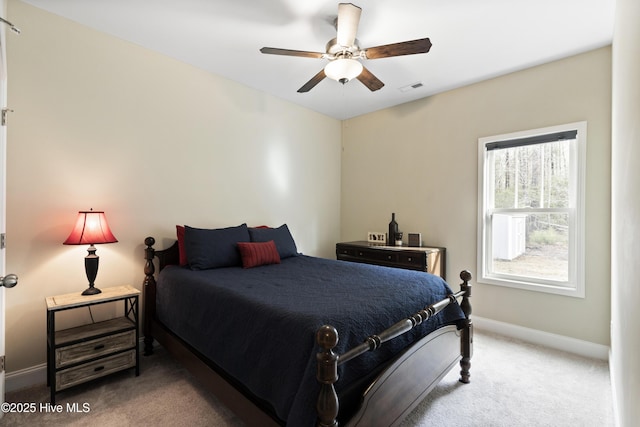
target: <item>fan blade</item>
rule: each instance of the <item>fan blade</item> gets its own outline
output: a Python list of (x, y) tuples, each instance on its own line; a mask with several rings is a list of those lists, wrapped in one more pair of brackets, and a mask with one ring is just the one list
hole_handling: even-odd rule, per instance
[(356, 78), (360, 81), (368, 88), (372, 91), (376, 91), (380, 89), (384, 86), (384, 83), (371, 73), (367, 68), (363, 67), (361, 74)]
[(281, 55), (302, 57), (315, 58), (322, 58), (325, 53), (294, 50), (268, 47), (264, 47), (259, 50), (264, 54), (270, 54)]
[(324, 70), (323, 68), (320, 72), (319, 72), (300, 88), (297, 92), (300, 93), (305, 93), (309, 91), (314, 87), (321, 81), (326, 77)]
[(416, 54), (429, 52), (432, 45), (429, 38), (424, 38), (415, 40), (391, 44), (364, 49), (366, 59), (374, 59), (390, 57)]
[(355, 44), (356, 35), (359, 23), (361, 12), (361, 8), (350, 3), (340, 3), (338, 7), (337, 30), (337, 44), (344, 47), (349, 47)]

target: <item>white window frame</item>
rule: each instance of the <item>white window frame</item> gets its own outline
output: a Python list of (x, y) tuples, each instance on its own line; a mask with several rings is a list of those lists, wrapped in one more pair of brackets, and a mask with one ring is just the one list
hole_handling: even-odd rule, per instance
[[(587, 134), (587, 121), (579, 122), (494, 136), (479, 138), (478, 143), (478, 278), (477, 282), (482, 283), (581, 298), (585, 297), (584, 269), (585, 239), (585, 189)], [(569, 236), (569, 279), (565, 282), (532, 278), (523, 276), (502, 274), (489, 271), (492, 258), (490, 214), (494, 212), (492, 199), (493, 195), (493, 184), (490, 174), (492, 169), (486, 161), (488, 156), (487, 144), (537, 136), (573, 130), (577, 130), (576, 143), (572, 145), (570, 156), (571, 203), (568, 210), (570, 227)]]

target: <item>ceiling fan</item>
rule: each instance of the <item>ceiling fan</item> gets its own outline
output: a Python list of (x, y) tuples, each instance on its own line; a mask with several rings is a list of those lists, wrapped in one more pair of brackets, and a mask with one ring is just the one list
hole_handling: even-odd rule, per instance
[(365, 68), (358, 59), (375, 59), (423, 53), (427, 53), (432, 45), (428, 37), (426, 38), (362, 49), (358, 45), (356, 35), (362, 9), (350, 3), (340, 3), (338, 7), (338, 15), (335, 23), (338, 36), (327, 43), (325, 53), (265, 47), (259, 49), (263, 54), (271, 54), (326, 59), (330, 61), (325, 67), (300, 88), (297, 92), (301, 93), (308, 92), (327, 76), (343, 84), (355, 78), (361, 82), (372, 91), (380, 90), (385, 84)]

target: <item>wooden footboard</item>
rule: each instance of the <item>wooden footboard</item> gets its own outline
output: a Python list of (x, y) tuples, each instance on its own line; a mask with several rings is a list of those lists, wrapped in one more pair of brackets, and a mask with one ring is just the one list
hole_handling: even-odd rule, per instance
[(460, 342), (461, 334), (455, 326), (447, 326), (433, 332), (411, 347), (380, 375), (364, 395), (360, 409), (347, 423), (348, 427), (381, 425), (386, 426), (394, 426), (401, 422), (427, 395), (460, 360)]
[[(325, 325), (318, 330), (316, 337), (320, 350), (317, 356), (317, 378), (321, 385), (321, 391), (317, 403), (318, 418), (317, 427), (338, 427), (339, 401), (334, 386), (338, 378), (338, 366), (369, 351), (374, 351), (385, 342), (410, 330), (438, 313), (461, 297), (460, 305), (466, 317), (455, 326), (448, 326), (437, 330), (415, 343), (382, 372), (364, 394), (361, 407), (348, 422), (347, 426), (394, 425), (404, 418), (459, 360), (461, 366), (460, 382), (469, 383), (473, 342), (473, 326), (470, 318), (471, 274), (465, 270), (459, 275), (463, 281), (460, 291), (402, 320), (379, 334), (368, 337), (364, 342), (341, 355), (336, 354), (333, 350), (338, 342), (338, 331), (330, 325)], [(261, 406), (237, 389), (231, 380), (211, 366), (209, 362), (168, 330), (156, 320), (156, 288), (154, 257), (159, 259), (158, 267), (161, 271), (166, 265), (178, 264), (178, 251), (177, 242), (166, 250), (156, 251), (153, 247), (155, 239), (148, 236), (145, 240), (144, 319), (144, 356), (152, 355), (154, 337), (213, 393), (248, 425), (279, 425), (278, 421)]]
[(317, 355), (317, 379), (322, 384), (317, 404), (318, 418), (317, 427), (338, 427), (337, 418), (339, 410), (339, 401), (334, 386), (338, 378), (338, 366), (351, 360), (369, 351), (375, 351), (384, 343), (407, 332), (437, 314), (458, 298), (462, 298), (461, 307), (467, 318), (459, 323), (460, 333), (455, 332), (456, 338), (453, 342), (447, 334), (456, 331), (456, 327), (445, 327), (435, 331), (414, 344), (383, 373), (366, 392), (360, 410), (348, 424), (350, 426), (380, 425), (391, 426), (402, 420), (452, 367), (459, 359), (461, 368), (460, 381), (464, 383), (470, 382), (470, 371), (473, 343), (473, 326), (470, 319), (471, 309), (469, 298), (471, 294), (471, 273), (465, 270), (460, 273), (460, 277), (463, 281), (460, 291), (398, 322), (379, 334), (370, 336), (364, 342), (341, 355), (337, 355), (333, 350), (338, 342), (338, 331), (330, 325), (324, 325), (316, 333), (316, 342), (321, 349)]

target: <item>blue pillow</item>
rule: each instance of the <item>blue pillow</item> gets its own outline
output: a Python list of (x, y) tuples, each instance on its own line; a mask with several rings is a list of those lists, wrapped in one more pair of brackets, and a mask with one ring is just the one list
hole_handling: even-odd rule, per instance
[(298, 255), (296, 245), (287, 225), (285, 224), (277, 228), (249, 228), (249, 232), (252, 242), (266, 242), (272, 240), (274, 241), (281, 259)]
[(215, 229), (202, 229), (185, 226), (184, 244), (188, 263), (191, 269), (196, 270), (202, 270), (222, 267), (241, 266), (241, 258), (237, 246), (237, 242), (250, 242), (250, 237), (247, 225), (243, 224), (239, 226)]

